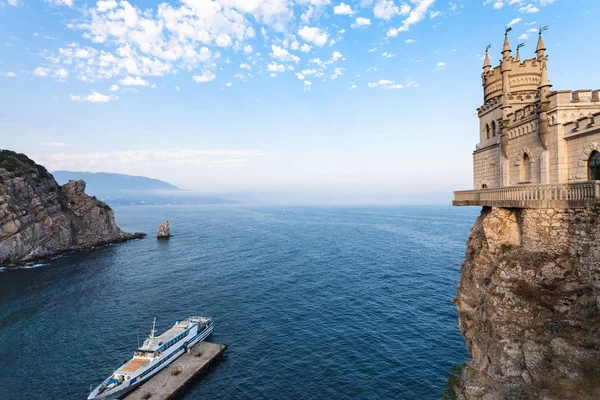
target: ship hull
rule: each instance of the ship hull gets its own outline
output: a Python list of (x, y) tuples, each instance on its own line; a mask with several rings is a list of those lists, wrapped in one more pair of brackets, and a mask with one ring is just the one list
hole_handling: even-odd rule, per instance
[(98, 388), (88, 397), (88, 400), (109, 400), (120, 399), (150, 379), (158, 373), (170, 365), (182, 355), (186, 352), (186, 344), (188, 349), (189, 348), (204, 340), (213, 333), (214, 326), (212, 323), (200, 332), (190, 338), (186, 338), (185, 344), (182, 344), (179, 348), (168, 355), (165, 360), (160, 362), (160, 364), (140, 380), (134, 379), (127, 382), (127, 385), (123, 384), (116, 387), (94, 395)]

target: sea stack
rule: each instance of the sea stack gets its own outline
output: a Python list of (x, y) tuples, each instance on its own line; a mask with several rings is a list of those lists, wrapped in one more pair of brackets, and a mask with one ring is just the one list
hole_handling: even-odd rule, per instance
[(164, 220), (160, 225), (157, 231), (157, 238), (160, 239), (166, 239), (170, 238), (170, 231), (169, 224), (168, 220)]
[(42, 166), (37, 164), (25, 155), (6, 150), (0, 150), (0, 267), (12, 267), (50, 257), (67, 251), (92, 249), (99, 246), (144, 237), (143, 233), (124, 233), (116, 225), (113, 211), (106, 203), (85, 194), (85, 182), (81, 180), (73, 180), (62, 186), (58, 185), (53, 176)]

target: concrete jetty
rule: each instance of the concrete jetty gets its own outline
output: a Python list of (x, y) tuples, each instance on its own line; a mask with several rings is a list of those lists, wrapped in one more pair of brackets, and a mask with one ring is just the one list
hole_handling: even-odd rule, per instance
[(125, 400), (150, 400), (169, 399), (182, 390), (186, 384), (190, 383), (193, 379), (207, 370), (209, 366), (213, 364), (215, 360), (219, 358), (225, 350), (227, 346), (223, 344), (218, 344), (202, 341), (194, 347), (188, 353), (181, 356), (170, 365), (122, 399)]

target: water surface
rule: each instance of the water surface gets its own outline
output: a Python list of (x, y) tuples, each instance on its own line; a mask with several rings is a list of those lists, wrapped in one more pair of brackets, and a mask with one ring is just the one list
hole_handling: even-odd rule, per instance
[[(86, 399), (91, 383), (95, 386), (131, 355), (138, 343), (148, 334), (155, 316), (159, 333), (186, 316), (199, 314), (214, 317), (215, 330), (211, 340), (229, 344), (225, 359), (200, 382), (192, 386), (184, 398), (219, 398), (226, 399), (289, 398), (434, 399), (442, 389), (450, 365), (468, 358), (453, 304), (467, 237), (479, 210), (475, 208), (427, 207), (287, 208), (284, 216), (281, 208), (232, 206), (115, 206), (118, 224), (126, 231), (146, 231), (148, 238), (108, 247), (96, 251), (62, 256), (40, 267), (0, 272), (0, 398), (15, 399)], [(163, 219), (169, 219), (173, 236), (169, 241), (157, 241), (153, 235)]]

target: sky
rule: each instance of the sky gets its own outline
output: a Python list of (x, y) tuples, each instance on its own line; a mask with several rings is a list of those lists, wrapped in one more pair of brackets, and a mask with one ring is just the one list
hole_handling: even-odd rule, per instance
[(509, 35), (513, 50), (523, 42), (522, 59), (534, 57), (539, 26), (550, 25), (544, 36), (549, 58), (548, 68), (553, 90), (600, 88), (597, 18), (600, 13), (599, 0), (344, 0), (173, 0), (167, 1), (0, 0), (0, 147), (23, 152), (52, 171), (60, 169), (142, 175), (164, 180), (185, 189), (205, 193), (254, 193), (263, 200), (349, 204), (421, 202), (448, 203), (453, 191), (472, 188), (472, 153), (478, 140), (478, 122), (475, 112), (482, 102), (481, 71), (485, 47), (491, 43), (490, 59), (497, 66), (506, 26), (513, 28)]

